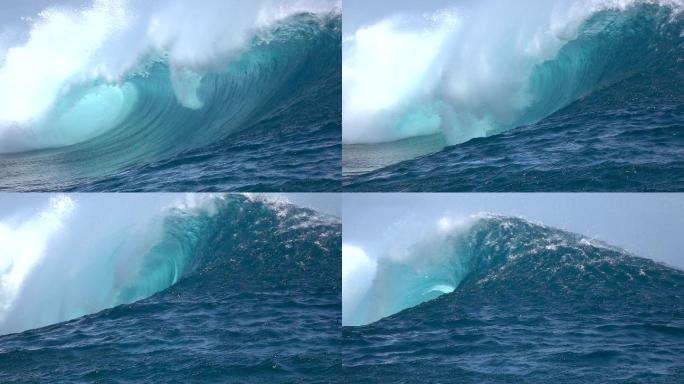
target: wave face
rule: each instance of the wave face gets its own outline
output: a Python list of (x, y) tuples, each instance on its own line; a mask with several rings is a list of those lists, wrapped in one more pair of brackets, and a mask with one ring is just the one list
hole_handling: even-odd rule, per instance
[[(235, 190), (256, 189), (262, 190), (302, 189), (301, 170), (306, 169), (315, 189), (331, 189), (339, 179), (340, 91), (340, 48), (341, 16), (333, 0), (270, 2), (209, 1), (194, 5), (173, 1), (155, 3), (99, 0), (84, 10), (46, 9), (30, 27), (27, 38), (11, 43), (0, 58), (0, 84), (4, 90), (0, 95), (0, 156), (5, 190)], [(269, 178), (261, 180), (245, 169), (264, 169)], [(189, 14), (203, 25), (185, 22)], [(57, 60), (63, 66), (43, 64)]]
[[(413, 135), (396, 136), (391, 139), (412, 138), (395, 146), (395, 153), (403, 147), (421, 147), (422, 157), (392, 165), (393, 159), (404, 160), (417, 155), (384, 155), (387, 144), (345, 146), (345, 183), (351, 189), (393, 189), (444, 191), (459, 190), (536, 190), (683, 190), (681, 176), (684, 163), (681, 134), (683, 93), (676, 79), (682, 79), (682, 32), (684, 24), (678, 4), (628, 3), (623, 8), (604, 7), (587, 14), (570, 38), (563, 40), (553, 55), (532, 65), (522, 74), (513, 71), (493, 71), (514, 76), (513, 86), (522, 101), (516, 105), (506, 98), (489, 100), (488, 89), (498, 97), (503, 83), (481, 84), (474, 88), (478, 94), (464, 93), (465, 101), (476, 104), (471, 111), (468, 105), (450, 104), (449, 121), (460, 121), (423, 134), (440, 134), (441, 139), (426, 147)], [(499, 64), (518, 67), (507, 58)], [(354, 158), (347, 160), (347, 148)], [(370, 169), (377, 170), (356, 177)]]
[[(631, 382), (635, 381), (673, 383), (682, 380), (684, 369), (680, 357), (684, 351), (684, 306), (681, 301), (684, 291), (684, 272), (634, 256), (620, 249), (574, 234), (532, 223), (520, 218), (484, 216), (464, 226), (445, 227), (446, 232), (416, 247), (414, 252), (431, 251), (423, 256), (378, 266), (374, 286), (367, 293), (370, 309), (379, 302), (391, 309), (409, 308), (365, 326), (344, 328), (343, 372), (351, 379), (366, 377), (373, 381), (389, 381), (401, 378), (402, 382), (447, 381), (456, 377), (465, 382), (558, 382), (566, 383)], [(416, 297), (415, 293), (433, 290), (451, 284), (428, 301)], [(403, 271), (402, 279), (390, 279), (398, 271)]]
[[(71, 265), (71, 260), (80, 256), (77, 248), (56, 267), (47, 257), (38, 263), (38, 267), (2, 325), (3, 332), (11, 331), (9, 319), (19, 317), (25, 320), (39, 318), (55, 308), (55, 314), (72, 318), (78, 310), (97, 309), (95, 301), (112, 307), (65, 322), (0, 337), (0, 376), (3, 382), (42, 381), (124, 381), (128, 382), (175, 381), (189, 377), (202, 382), (237, 380), (246, 382), (295, 381), (305, 375), (322, 380), (339, 367), (340, 275), (341, 226), (338, 219), (291, 205), (251, 196), (223, 195), (192, 198), (164, 209), (157, 231), (148, 222), (140, 223), (146, 231), (130, 233), (112, 232), (116, 240), (98, 243), (100, 253), (89, 252), (90, 264)], [(76, 215), (80, 205), (78, 201), (58, 211), (60, 215)], [(51, 213), (39, 220), (55, 221)], [(69, 279), (61, 279), (59, 274), (69, 274)], [(22, 323), (24, 329), (34, 325)], [(70, 206), (73, 212), (64, 212)]]

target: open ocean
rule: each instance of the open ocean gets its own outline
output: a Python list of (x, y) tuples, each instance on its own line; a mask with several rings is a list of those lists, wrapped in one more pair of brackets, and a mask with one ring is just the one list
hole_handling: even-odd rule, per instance
[[(48, 382), (222, 382), (330, 382), (339, 380), (341, 307), (341, 224), (339, 219), (296, 206), (237, 195), (206, 200), (197, 208), (180, 207), (167, 210), (155, 219), (162, 229), (160, 237), (138, 232), (134, 235), (113, 231), (110, 241), (96, 243), (100, 253), (89, 253), (91, 261), (80, 266), (79, 272), (66, 267), (63, 260), (52, 266), (45, 259), (35, 273), (68, 275), (33, 279), (30, 286), (17, 298), (9, 313), (2, 312), (0, 344), (0, 381), (4, 383)], [(127, 271), (126, 251), (142, 249), (147, 249), (137, 274)], [(12, 292), (4, 285), (3, 300)], [(107, 307), (89, 314), (89, 308)]]
[(460, 227), (417, 248), (417, 252), (441, 250), (448, 257), (440, 258), (427, 254), (416, 258), (417, 267), (389, 261), (379, 265), (373, 285), (360, 306), (347, 319), (343, 328), (343, 373), (348, 383), (390, 382), (403, 383), (443, 382), (486, 383), (682, 383), (684, 375), (684, 272), (631, 254), (623, 250), (576, 234), (505, 216), (483, 216), (464, 228)]

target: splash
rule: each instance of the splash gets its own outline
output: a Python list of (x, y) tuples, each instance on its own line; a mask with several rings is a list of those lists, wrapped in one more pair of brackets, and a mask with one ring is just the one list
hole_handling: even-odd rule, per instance
[(339, 10), (339, 1), (330, 0), (242, 1), (227, 1), (211, 0), (194, 3), (171, 0), (152, 2), (138, 2), (123, 0), (94, 0), (91, 4), (80, 9), (66, 6), (53, 6), (45, 9), (22, 25), (22, 33), (6, 33), (0, 47), (0, 152), (20, 152), (35, 149), (60, 147), (89, 140), (118, 126), (127, 119), (141, 102), (141, 92), (149, 92), (135, 78), (149, 77), (155, 63), (164, 62), (168, 67), (165, 80), (171, 84), (171, 91), (180, 107), (197, 110), (206, 105), (198, 93), (205, 75), (236, 61), (250, 49), (256, 38), (263, 45), (274, 39), (272, 30), (289, 18), (301, 13), (324, 14)]
[(412, 137), (441, 134), (450, 145), (502, 132), (508, 129), (538, 121), (587, 94), (634, 72), (647, 68), (651, 58), (658, 55), (649, 42), (659, 37), (663, 25), (681, 16), (682, 3), (678, 1), (647, 1), (558, 0), (525, 2), (525, 6), (511, 2), (465, 2), (452, 9), (442, 10), (419, 18), (404, 15), (390, 17), (375, 24), (363, 27), (344, 37), (343, 52), (343, 141), (347, 144), (389, 142)]
[(204, 217), (210, 217), (216, 210), (215, 205), (225, 196), (183, 197), (159, 196), (142, 199), (128, 198), (106, 202), (91, 197), (59, 195), (52, 198), (42, 212), (25, 219), (8, 218), (0, 224), (0, 330), (4, 333), (13, 332), (70, 319), (119, 304), (131, 302), (148, 296), (177, 282), (189, 266), (193, 239), (203, 227), (188, 225)]
[(42, 261), (45, 256), (49, 242), (59, 235), (74, 209), (74, 201), (66, 195), (60, 195), (50, 199), (48, 206), (44, 211), (22, 222), (13, 224), (0, 222), (0, 322), (4, 321), (11, 307), (15, 305), (17, 297), (24, 282), (35, 267)]

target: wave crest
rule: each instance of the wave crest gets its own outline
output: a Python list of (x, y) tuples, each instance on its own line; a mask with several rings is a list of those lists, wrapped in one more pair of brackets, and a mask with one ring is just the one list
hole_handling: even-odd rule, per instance
[(681, 2), (675, 1), (536, 1), (527, 5), (533, 12), (510, 2), (467, 4), (450, 11), (451, 17), (429, 17), (419, 20), (395, 17), (361, 29), (344, 39), (343, 85), (343, 141), (350, 144), (394, 141), (422, 135), (442, 134), (451, 145), (538, 121), (590, 92), (635, 73), (644, 72), (655, 66), (675, 65), (681, 30)]
[[(343, 325), (361, 325), (370, 323), (452, 292), (457, 293), (469, 290), (480, 290), (482, 295), (494, 295), (499, 300), (509, 294), (512, 300), (537, 299), (541, 297), (581, 297), (591, 299), (592, 295), (606, 297), (621, 291), (627, 292), (630, 285), (639, 280), (659, 279), (667, 268), (648, 260), (636, 257), (621, 249), (579, 235), (533, 223), (520, 218), (486, 215), (463, 221), (441, 220), (434, 232), (397, 246), (375, 260), (374, 273), (366, 277), (366, 289), (352, 297), (345, 297), (346, 283), (343, 287)], [(679, 279), (684, 282), (684, 274)]]
[(260, 197), (220, 194), (162, 198), (153, 196), (117, 199), (108, 204), (97, 199), (60, 196), (53, 198), (46, 209), (32, 218), (18, 222), (11, 221), (0, 223), (0, 334), (16, 332), (65, 321), (119, 305), (141, 300), (173, 286), (182, 291), (189, 286), (202, 285), (201, 290), (275, 290), (293, 287), (309, 287), (327, 292), (339, 291), (339, 270), (340, 224), (337, 219), (306, 209)]
[[(42, 11), (27, 25), (19, 26), (26, 38), (3, 43), (0, 64), (0, 152), (20, 152), (35, 149), (59, 147), (82, 142), (117, 127), (144, 103), (155, 103), (154, 98), (161, 96), (161, 102), (165, 102), (165, 95), (145, 94), (146, 87), (139, 84), (154, 63), (164, 62), (167, 69), (163, 81), (171, 84), (165, 91), (173, 95), (181, 107), (197, 110), (206, 106), (199, 95), (208, 75), (225, 72), (226, 63), (254, 61), (259, 65), (255, 46), (283, 40), (277, 36), (283, 30), (288, 34), (287, 19), (302, 14), (338, 14), (339, 2), (334, 0), (283, 1), (204, 1), (197, 4), (170, 0), (159, 2), (132, 2), (124, 0), (94, 0), (90, 6), (83, 9), (53, 7)], [(165, 108), (174, 109), (172, 105), (166, 103)], [(268, 60), (279, 59), (275, 54)], [(251, 68), (258, 75), (259, 68)]]

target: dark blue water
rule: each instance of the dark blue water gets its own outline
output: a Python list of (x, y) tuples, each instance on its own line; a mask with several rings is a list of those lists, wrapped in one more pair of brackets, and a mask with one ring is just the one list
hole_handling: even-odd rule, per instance
[[(578, 37), (564, 46), (555, 58), (537, 67), (530, 81), (531, 93), (537, 96), (528, 113), (530, 117), (545, 110), (556, 111), (542, 118), (495, 135), (476, 139), (443, 149), (423, 150), (422, 153), (437, 152), (410, 160), (394, 153), (389, 157), (407, 160), (389, 166), (384, 159), (373, 159), (373, 153), (388, 153), (387, 149), (374, 145), (345, 147), (356, 159), (345, 159), (344, 190), (353, 191), (684, 191), (684, 49), (684, 18), (670, 8), (644, 4), (623, 12), (611, 11), (600, 12), (587, 21)], [(410, 144), (405, 142), (397, 145), (397, 151)]]
[(210, 382), (311, 382), (322, 383), (334, 380), (340, 368), (340, 348), (341, 299), (340, 270), (341, 225), (338, 219), (324, 216), (307, 209), (251, 201), (243, 196), (233, 196), (220, 203), (215, 214), (169, 216), (164, 239), (159, 246), (179, 249), (176, 260), (150, 260), (149, 267), (135, 286), (142, 288), (173, 278), (181, 265), (182, 276), (178, 282), (148, 298), (54, 325), (0, 337), (0, 383), (52, 382)]
[[(69, 146), (35, 151), (0, 155), (0, 189), (18, 191), (309, 191), (336, 190), (340, 189), (341, 135), (341, 16), (337, 14), (322, 16), (301, 14), (274, 25), (266, 37), (258, 36), (240, 57), (203, 73), (197, 95), (203, 106), (196, 110), (183, 107), (176, 101), (168, 67), (164, 61), (153, 60), (140, 72), (122, 80), (139, 94), (130, 111), (118, 125), (87, 141)], [(66, 106), (78, 99), (81, 90), (76, 90), (59, 101)], [(82, 121), (85, 130), (89, 121)]]
[(348, 382), (382, 382), (415, 383), (429, 382), (490, 383), (682, 383), (684, 376), (684, 272), (634, 256), (620, 249), (585, 239), (581, 236), (531, 223), (522, 219), (502, 217), (485, 217), (451, 241), (454, 258), (441, 267), (444, 272), (460, 265), (466, 273), (454, 291), (365, 326), (343, 328), (343, 370)]

